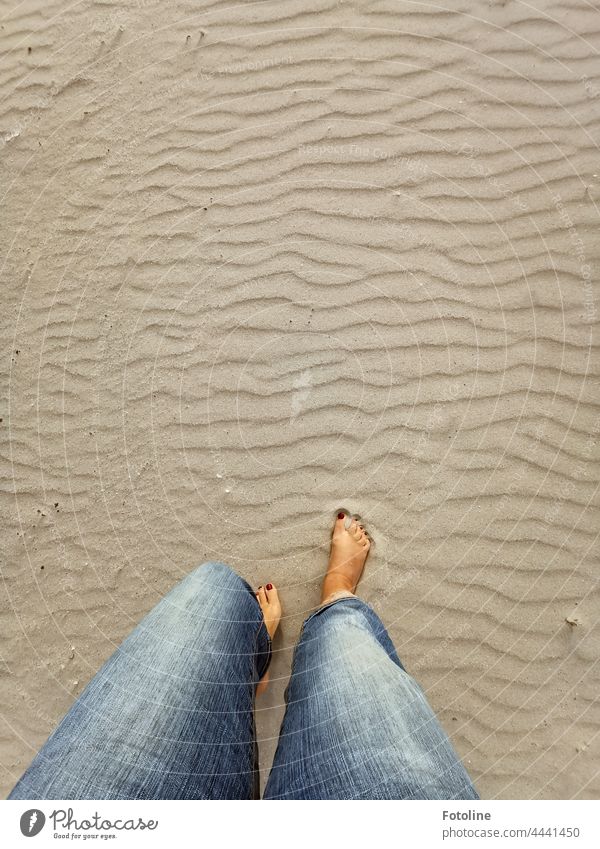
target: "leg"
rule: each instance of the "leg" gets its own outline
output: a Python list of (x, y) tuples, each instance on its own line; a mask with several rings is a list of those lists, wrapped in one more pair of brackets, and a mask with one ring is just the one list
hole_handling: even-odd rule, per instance
[(405, 672), (384, 626), (371, 608), (352, 594), (368, 552), (354, 522), (347, 530), (343, 517), (336, 522), (329, 569), (324, 582), (324, 605), (306, 620), (295, 655), (287, 697), (287, 706), (274, 763), (265, 792), (266, 799), (478, 799), (477, 793), (418, 684)]
[(256, 684), (265, 671), (270, 658), (270, 639), (258, 600), (250, 586), (224, 564), (208, 563), (189, 574), (146, 616), (92, 680), (12, 791), (11, 799), (247, 799), (257, 796), (258, 780), (253, 710)]

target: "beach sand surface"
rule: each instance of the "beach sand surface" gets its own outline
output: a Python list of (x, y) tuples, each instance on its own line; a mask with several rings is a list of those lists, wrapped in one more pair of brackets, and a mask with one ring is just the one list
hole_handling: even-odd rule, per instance
[(600, 15), (588, 2), (313, 2), (56, 2), (2, 3), (0, 150), (2, 186), (2, 511), (0, 792), (5, 796), (81, 690), (132, 627), (180, 578), (204, 560), (226, 560), (254, 585), (277, 582), (285, 608), (268, 694), (257, 703), (263, 781), (275, 748), (293, 649), (303, 619), (318, 601), (333, 514), (341, 505), (362, 515), (376, 540), (359, 592), (383, 618), (407, 668), (419, 680), (484, 798), (587, 798), (599, 796), (598, 459), (598, 205), (600, 197)]

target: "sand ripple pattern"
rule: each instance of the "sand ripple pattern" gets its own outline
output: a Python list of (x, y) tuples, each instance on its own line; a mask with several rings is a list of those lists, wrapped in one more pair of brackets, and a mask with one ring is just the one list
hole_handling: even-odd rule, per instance
[(303, 617), (315, 603), (326, 557), (331, 512), (341, 504), (365, 516), (377, 542), (361, 592), (385, 620), (407, 667), (420, 680), (485, 798), (598, 798), (600, 741), (597, 535), (600, 413), (598, 389), (599, 12), (586, 2), (304, 2), (208, 3), (139, 1), (3, 3), (0, 126), (4, 218), (2, 232), (2, 514), (0, 791), (6, 793), (83, 686), (128, 631), (180, 577), (206, 558), (227, 560), (254, 584), (277, 580), (287, 607), (270, 692), (259, 707), (258, 724), (264, 770), (274, 750), (293, 645)]

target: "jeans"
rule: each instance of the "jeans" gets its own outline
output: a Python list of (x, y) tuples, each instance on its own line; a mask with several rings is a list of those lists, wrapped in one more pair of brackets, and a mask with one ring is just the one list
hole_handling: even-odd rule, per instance
[[(260, 797), (254, 721), (255, 689), (271, 658), (271, 642), (252, 588), (226, 565), (208, 562), (188, 575), (136, 627), (88, 685), (13, 789), (10, 799), (247, 799)], [(267, 799), (478, 799), (478, 795), (418, 684), (407, 674), (381, 621), (369, 606), (352, 595), (321, 607), (305, 621), (295, 654), (290, 682), (286, 694), (287, 706), (274, 763), (263, 795)]]

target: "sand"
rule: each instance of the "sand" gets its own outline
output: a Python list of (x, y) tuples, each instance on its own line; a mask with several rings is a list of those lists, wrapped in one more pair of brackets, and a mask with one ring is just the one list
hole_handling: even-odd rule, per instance
[(377, 541), (360, 591), (383, 618), (409, 671), (421, 682), (484, 798), (587, 798), (599, 795), (598, 534), (598, 235), (600, 96), (600, 16), (585, 0), (525, 3), (312, 2), (42, 2), (3, 3), (1, 79), (3, 418), (0, 789), (5, 795), (82, 688), (131, 628), (181, 576), (206, 559), (226, 560), (254, 584), (277, 581), (286, 607), (269, 694), (259, 703), (258, 726), (263, 774), (274, 752), (292, 651), (302, 619), (317, 601), (333, 511), (341, 505), (361, 513)]

